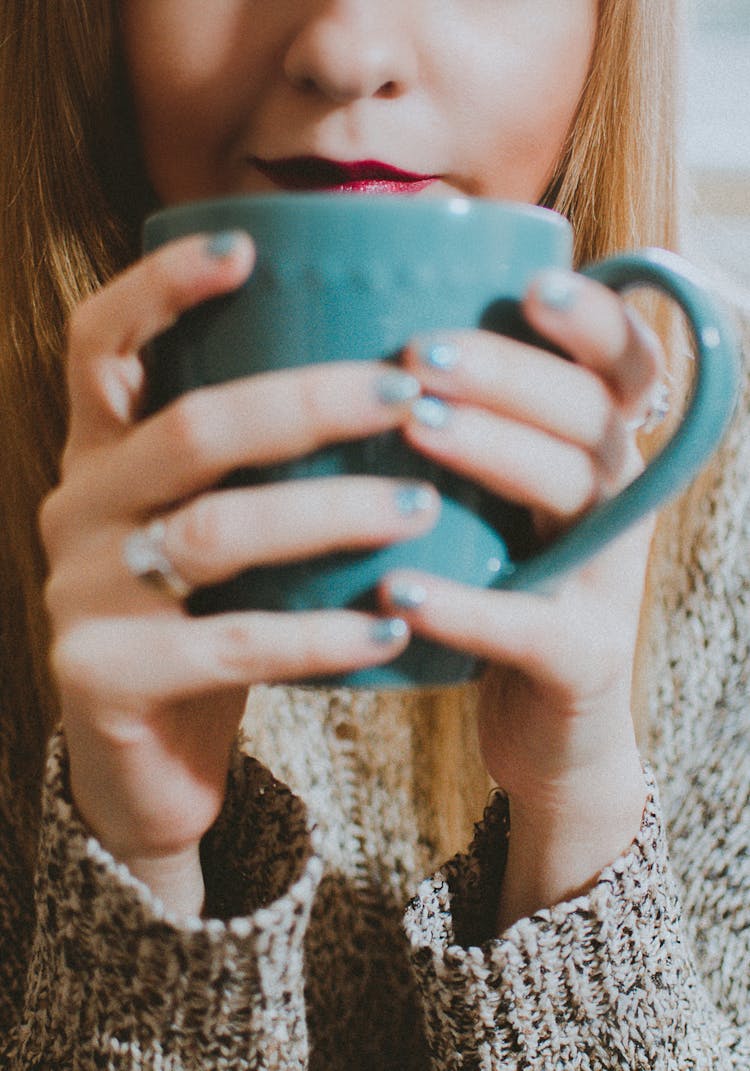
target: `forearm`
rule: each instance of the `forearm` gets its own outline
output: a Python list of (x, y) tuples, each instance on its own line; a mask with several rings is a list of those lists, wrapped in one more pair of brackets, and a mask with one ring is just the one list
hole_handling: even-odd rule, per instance
[[(94, 837), (72, 802), (64, 740), (53, 739), (47, 770), (36, 899), (36, 928), (30, 953), (22, 975), (31, 981), (10, 1036), (0, 1037), (0, 1064), (4, 1067), (144, 1068), (213, 1066), (219, 1049), (228, 1068), (282, 1063), (284, 1067), (307, 1067), (303, 956), (305, 931), (322, 869), (303, 803), (250, 759), (233, 764), (225, 810), (214, 829), (206, 873), (225, 880), (232, 890), (228, 912), (205, 921), (175, 917), (175, 903), (165, 904), (159, 888), (160, 873), (133, 873), (132, 860), (115, 859)], [(171, 879), (190, 878), (194, 861), (175, 857)], [(254, 883), (258, 872), (264, 875), (263, 904)]]
[(682, 908), (668, 865), (668, 855), (656, 790), (646, 769), (648, 794), (639, 831), (625, 852), (605, 865), (592, 887), (579, 898), (551, 903), (545, 911), (519, 920), (491, 941), (484, 926), (473, 928), (473, 919), (497, 902), (496, 861), (504, 860), (508, 823), (508, 800), (499, 796), (491, 804), (468, 852), (446, 862), (410, 903), (404, 923), (420, 985), (434, 1067), (472, 1066), (487, 1071), (544, 1071), (551, 1067), (606, 1067), (620, 1071), (651, 1071), (655, 1068), (691, 1067), (701, 1071), (749, 1067), (747, 1029), (736, 1029), (713, 1004), (696, 969), (682, 922)]
[(146, 885), (172, 915), (179, 919), (200, 917), (203, 911), (205, 896), (205, 887), (198, 845), (166, 857), (145, 857), (122, 860), (131, 874)]
[(581, 895), (593, 885), (602, 869), (627, 850), (639, 830), (648, 790), (635, 747), (614, 767), (592, 774), (575, 785), (532, 801), (511, 798), (509, 802), (510, 828), (506, 863), (497, 916), (497, 929), (500, 934), (519, 919), (530, 916), (539, 910)]

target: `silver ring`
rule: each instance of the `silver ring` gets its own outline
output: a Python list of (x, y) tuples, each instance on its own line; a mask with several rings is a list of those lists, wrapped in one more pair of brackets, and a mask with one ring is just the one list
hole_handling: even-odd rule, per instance
[(661, 381), (656, 386), (653, 391), (650, 405), (643, 417), (627, 422), (627, 428), (631, 431), (642, 431), (647, 434), (652, 432), (663, 423), (670, 410), (669, 390), (665, 382)]
[(191, 587), (178, 572), (166, 553), (165, 546), (166, 524), (161, 520), (155, 520), (146, 526), (135, 530), (126, 537), (122, 546), (123, 559), (128, 570), (132, 576), (154, 589), (168, 595), (172, 598), (181, 601), (185, 600), (191, 593)]

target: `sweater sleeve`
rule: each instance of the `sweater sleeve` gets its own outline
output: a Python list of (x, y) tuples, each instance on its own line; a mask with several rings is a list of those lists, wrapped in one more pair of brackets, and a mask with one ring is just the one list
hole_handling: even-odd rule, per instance
[(307, 1067), (307, 1049), (303, 985), (303, 940), (321, 868), (303, 804), (257, 763), (238, 754), (231, 774), (226, 807), (204, 846), (209, 902), (235, 917), (177, 921), (152, 894), (91, 837), (76, 812), (69, 791), (66, 751), (59, 737), (51, 748), (45, 788), (43, 827), (35, 893), (37, 919), (30, 954), (25, 997), (19, 1023), (0, 1044), (0, 1065), (15, 1071), (43, 1068), (117, 1071), (268, 1068), (289, 1071)]
[(495, 940), (490, 935), (501, 882), (508, 831), (507, 804), (499, 793), (490, 806), (468, 853), (456, 857), (423, 885), (407, 909), (406, 928), (423, 1003), (434, 1068), (493, 1071), (566, 1069), (628, 1071), (723, 1071), (750, 1067), (750, 1037), (711, 1003), (684, 935), (680, 901), (671, 874), (656, 790), (653, 784), (638, 835), (626, 853), (601, 872), (594, 887), (585, 895), (518, 921)]

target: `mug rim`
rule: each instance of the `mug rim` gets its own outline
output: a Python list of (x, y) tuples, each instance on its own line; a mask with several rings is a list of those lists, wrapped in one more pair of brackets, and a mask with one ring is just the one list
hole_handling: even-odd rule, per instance
[(287, 191), (255, 194), (234, 194), (222, 197), (194, 200), (160, 207), (148, 214), (143, 223), (144, 237), (156, 229), (179, 227), (196, 214), (212, 214), (245, 207), (253, 211), (283, 207), (283, 213), (290, 216), (301, 215), (310, 210), (335, 208), (351, 216), (408, 213), (451, 218), (492, 216), (496, 220), (503, 216), (526, 220), (572, 233), (572, 225), (565, 216), (551, 208), (519, 201), (457, 195), (431, 198), (419, 198), (406, 194), (367, 194), (318, 191)]

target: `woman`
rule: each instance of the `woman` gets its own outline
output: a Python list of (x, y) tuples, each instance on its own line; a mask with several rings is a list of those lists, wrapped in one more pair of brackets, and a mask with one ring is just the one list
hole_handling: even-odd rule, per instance
[[(541, 529), (567, 523), (602, 491), (625, 482), (638, 466), (632, 428), (645, 418), (664, 359), (654, 335), (610, 293), (572, 274), (539, 279), (523, 306), (532, 327), (575, 359), (561, 368), (545, 352), (479, 333), (442, 340), (449, 367), (418, 339), (404, 356), (405, 387), (449, 405), (446, 427), (429, 427), (413, 399), (391, 404), (378, 391), (378, 370), (347, 366), (302, 373), (294, 386), (313, 404), (293, 407), (291, 382), (275, 377), (179, 404), (149, 420), (136, 420), (144, 376), (139, 350), (182, 309), (239, 285), (253, 268), (248, 236), (198, 236), (137, 262), (138, 226), (152, 204), (299, 184), (301, 159), (380, 160), (434, 177), (427, 195), (470, 194), (544, 202), (567, 213), (576, 227), (578, 263), (633, 244), (674, 245), (670, 5), (586, 0), (558, 4), (369, 6), (352, 1), (263, 6), (232, 0), (212, 9), (182, 0), (126, 0), (95, 9), (79, 1), (53, 12), (8, 2), (0, 18), (3, 119), (3, 390), (10, 403), (3, 460), (3, 718), (4, 1041), (9, 1067), (385, 1067), (712, 1066), (743, 1051), (739, 1001), (732, 1012), (718, 970), (703, 985), (685, 941), (651, 775), (641, 767), (630, 714), (630, 681), (648, 531), (636, 530), (547, 599), (473, 592), (414, 575), (385, 578), (381, 619), (356, 614), (190, 620), (177, 599), (152, 590), (128, 570), (122, 547), (160, 518), (159, 545), (175, 575), (192, 588), (239, 553), (246, 564), (274, 553), (279, 532), (298, 557), (347, 543), (342, 502), (334, 480), (310, 510), (308, 528), (288, 532), (289, 489), (243, 501), (232, 547), (226, 498), (209, 493), (219, 475), (270, 450), (284, 457), (304, 448), (280, 430), (296, 424), (303, 443), (399, 427), (415, 447), (535, 510)], [(414, 631), (483, 656), (492, 666), (481, 688), (423, 700), (272, 685), (394, 657)], [(399, 906), (439, 858), (457, 811), (448, 786), (460, 761), (475, 797), (492, 780), (501, 786), (471, 849), (422, 886), (400, 931)], [(433, 494), (399, 511), (397, 488), (360, 487), (362, 526), (375, 543), (425, 530), (436, 514)], [(542, 408), (541, 386), (553, 367), (563, 383), (557, 405)], [(472, 709), (478, 714), (481, 762), (466, 757)], [(60, 713), (63, 719), (43, 771), (44, 742)], [(244, 751), (234, 747), (248, 685)], [(296, 796), (273, 779), (257, 758), (293, 786)], [(551, 457), (562, 478), (544, 482)], [(35, 519), (42, 499), (42, 551)]]

